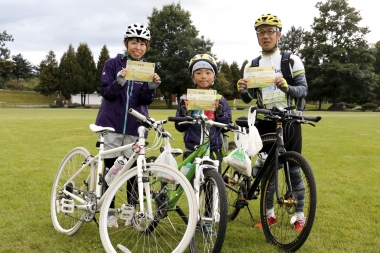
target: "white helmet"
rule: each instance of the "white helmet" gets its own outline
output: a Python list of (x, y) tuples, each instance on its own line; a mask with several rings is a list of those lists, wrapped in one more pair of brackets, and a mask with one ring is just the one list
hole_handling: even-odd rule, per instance
[(139, 23), (134, 23), (136, 24), (130, 24), (125, 30), (124, 35), (124, 39), (126, 38), (130, 38), (134, 37), (150, 40), (150, 32), (148, 28), (144, 25)]

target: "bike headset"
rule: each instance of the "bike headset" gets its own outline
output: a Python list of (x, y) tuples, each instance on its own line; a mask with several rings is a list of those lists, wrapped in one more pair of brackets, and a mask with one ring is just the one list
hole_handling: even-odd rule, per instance
[[(217, 72), (217, 65), (215, 60), (211, 55), (207, 54), (197, 54), (191, 59), (189, 63), (189, 67), (190, 75), (193, 76), (193, 68), (196, 63), (199, 62), (203, 61), (211, 65), (211, 66), (215, 76)], [(206, 64), (205, 68), (209, 68), (210, 67)], [(209, 86), (211, 87), (214, 83), (214, 82)], [(197, 86), (195, 82), (193, 83)]]
[[(263, 25), (267, 25), (274, 26), (276, 29), (276, 42), (275, 46), (271, 49), (266, 51), (264, 50), (262, 51), (269, 53), (271, 53), (275, 51), (278, 46), (278, 41), (277, 32), (281, 32), (282, 30), (282, 24), (280, 19), (275, 15), (269, 13), (267, 14), (262, 14), (255, 22), (254, 27), (256, 31), (257, 31), (260, 26)], [(258, 38), (258, 42), (260, 45), (259, 41), (259, 38)], [(257, 33), (257, 37), (260, 37), (259, 36)]]

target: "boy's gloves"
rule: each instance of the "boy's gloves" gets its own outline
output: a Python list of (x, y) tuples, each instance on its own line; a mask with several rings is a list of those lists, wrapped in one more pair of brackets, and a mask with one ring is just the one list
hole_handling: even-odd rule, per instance
[(124, 86), (126, 82), (126, 81), (125, 77), (122, 77), (121, 74), (122, 71), (119, 71), (117, 75), (117, 81), (119, 85)]
[(217, 110), (216, 108), (215, 114), (219, 117), (220, 117), (224, 116), (223, 107), (221, 104), (219, 104)]
[(186, 105), (182, 105), (180, 109), (180, 116), (184, 117), (185, 115), (186, 117), (187, 113)]

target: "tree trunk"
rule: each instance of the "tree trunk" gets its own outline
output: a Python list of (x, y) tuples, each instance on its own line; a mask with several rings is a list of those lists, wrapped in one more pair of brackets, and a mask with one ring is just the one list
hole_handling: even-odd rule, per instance
[(173, 104), (172, 101), (173, 103), (172, 98), (172, 92), (169, 92), (169, 96), (168, 94), (169, 98), (168, 105), (168, 109), (172, 109), (173, 108)]

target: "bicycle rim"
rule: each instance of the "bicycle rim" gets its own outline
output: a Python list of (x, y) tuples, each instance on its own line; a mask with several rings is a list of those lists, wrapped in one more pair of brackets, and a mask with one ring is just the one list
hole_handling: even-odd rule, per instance
[[(51, 198), (51, 216), (54, 227), (57, 231), (71, 235), (75, 233), (82, 226), (83, 222), (91, 220), (95, 210), (91, 211), (75, 208), (80, 204), (77, 199), (71, 197), (65, 194), (62, 190), (66, 190), (71, 193), (75, 194), (76, 197), (83, 200), (85, 195), (87, 199), (84, 201), (88, 204), (90, 200), (96, 202), (96, 201), (91, 194), (94, 188), (94, 182), (92, 182), (91, 171), (91, 165), (87, 166), (75, 177), (70, 180), (71, 177), (81, 169), (84, 163), (90, 155), (89, 151), (87, 149), (79, 147), (70, 151), (63, 160), (58, 170), (53, 184)], [(96, 203), (94, 203), (94, 208), (96, 208)]]
[[(317, 197), (315, 180), (311, 168), (305, 159), (298, 153), (291, 151), (280, 154), (279, 160), (282, 165), (278, 172), (278, 181), (280, 196), (286, 200), (290, 200), (289, 204), (281, 204), (277, 202), (273, 189), (273, 182), (274, 169), (271, 169), (264, 181), (263, 189), (261, 199), (260, 211), (263, 228), (267, 241), (277, 246), (286, 251), (295, 251), (303, 245), (309, 235), (313, 225), (316, 211), (316, 202)], [(288, 186), (285, 179), (285, 170), (290, 167), (299, 167), (299, 174), (304, 186), (299, 189), (293, 189), (293, 193), (289, 193)], [(295, 213), (297, 205), (302, 202), (302, 194), (304, 191), (304, 206), (303, 210), (306, 221), (302, 231), (296, 231), (295, 227), (290, 222)], [(274, 204), (274, 213), (277, 219), (276, 223), (272, 225), (268, 224), (266, 213), (267, 205), (272, 200)], [(275, 162), (272, 162), (270, 168), (273, 168)], [(293, 199), (297, 201), (292, 203)]]
[[(204, 178), (204, 182), (201, 186), (200, 191), (199, 211), (200, 219), (198, 220), (197, 227), (194, 237), (191, 243), (191, 252), (221, 252), (225, 237), (227, 226), (227, 198), (226, 189), (222, 177), (215, 169), (203, 169)], [(216, 194), (218, 197), (218, 204), (214, 201)]]
[[(137, 173), (137, 167), (133, 168), (122, 175), (114, 182), (110, 186), (105, 195), (100, 214), (100, 222), (99, 226), (101, 239), (106, 252), (184, 252), (188, 246), (195, 230), (197, 215), (197, 206), (194, 191), (187, 179), (176, 169), (169, 167), (168, 165), (156, 163), (149, 163), (144, 173), (144, 179), (149, 180), (151, 201), (153, 212), (151, 216), (146, 212), (141, 212), (140, 201), (138, 195), (138, 190), (135, 181)], [(178, 183), (177, 189), (183, 188), (175, 193), (176, 185), (162, 182), (157, 180), (158, 173), (170, 175)], [(110, 214), (114, 214), (117, 218), (118, 227), (107, 227), (107, 218)], [(144, 207), (146, 211), (148, 199), (146, 191), (144, 189)], [(174, 204), (169, 201), (178, 196), (178, 200)], [(114, 198), (114, 209), (110, 205)]]

